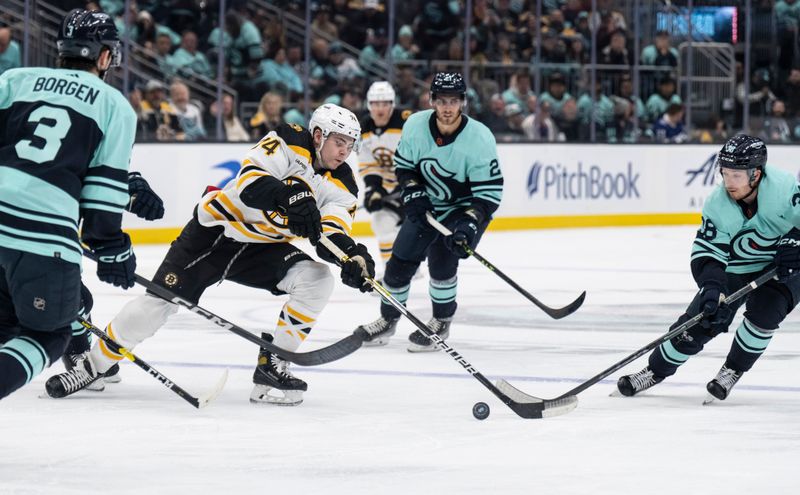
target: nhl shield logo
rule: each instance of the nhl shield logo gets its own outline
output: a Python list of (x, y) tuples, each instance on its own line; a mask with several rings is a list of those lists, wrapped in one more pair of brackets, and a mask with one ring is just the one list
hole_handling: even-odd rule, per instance
[(176, 286), (177, 285), (179, 280), (178, 276), (174, 273), (170, 272), (170, 273), (166, 274), (164, 278), (164, 282), (167, 286), (171, 288)]
[(34, 297), (33, 304), (33, 305), (35, 309), (40, 311), (44, 311), (46, 306), (46, 301), (44, 298), (38, 297)]

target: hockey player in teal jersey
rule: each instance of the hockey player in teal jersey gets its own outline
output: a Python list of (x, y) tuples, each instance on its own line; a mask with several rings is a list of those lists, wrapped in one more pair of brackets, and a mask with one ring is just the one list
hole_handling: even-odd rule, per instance
[(71, 335), (70, 323), (77, 317), (80, 303), (81, 241), (98, 257), (97, 274), (100, 280), (126, 288), (134, 284), (135, 259), (128, 236), (121, 231), (122, 212), (128, 202), (128, 170), (137, 117), (124, 97), (102, 79), (108, 69), (120, 63), (119, 37), (113, 20), (105, 14), (77, 9), (66, 15), (58, 34), (58, 69), (36, 68), (13, 69), (0, 74), (0, 327), (14, 336), (0, 347), (0, 399), (20, 388), (62, 355)]
[[(459, 73), (437, 73), (431, 84), (431, 99), (433, 110), (422, 111), (410, 116), (403, 127), (402, 136), (394, 156), (397, 178), (400, 185), (407, 219), (402, 225), (394, 244), (384, 277), (384, 286), (399, 301), (405, 303), (408, 298), (411, 279), (422, 261), (427, 257), (430, 277), (429, 292), (433, 307), (433, 316), (427, 326), (444, 340), (448, 337), (450, 325), (456, 309), (457, 270), (459, 259), (469, 256), (462, 246), (475, 247), (501, 201), (503, 180), (498, 162), (495, 138), (486, 126), (462, 113), (467, 87)], [(385, 345), (395, 330), (400, 313), (385, 301), (381, 301), (381, 318), (359, 327), (367, 332), (373, 345)], [(409, 352), (435, 351), (437, 347), (418, 329), (409, 336)], [(453, 232), (451, 236), (442, 236), (429, 225), (426, 218), (428, 211)]]
[[(800, 238), (800, 186), (791, 174), (767, 165), (767, 148), (762, 140), (746, 135), (736, 135), (724, 145), (716, 157), (723, 182), (711, 194), (704, 205), (701, 225), (694, 241), (691, 258), (691, 270), (700, 290), (673, 328), (701, 312), (706, 314), (699, 324), (661, 345), (650, 356), (648, 366), (638, 373), (621, 377), (618, 381), (618, 389), (624, 396), (632, 396), (657, 384), (673, 374), (691, 356), (700, 352), (706, 343), (722, 332), (727, 332), (738, 307), (745, 303), (744, 319), (738, 327), (725, 362), (714, 379), (707, 383), (707, 391), (716, 399), (725, 400), (744, 372), (749, 371), (766, 348), (780, 324), (800, 300)], [(756, 289), (746, 298), (727, 305), (720, 298), (732, 293), (763, 274), (773, 266), (777, 267), (778, 280), (771, 280)]]

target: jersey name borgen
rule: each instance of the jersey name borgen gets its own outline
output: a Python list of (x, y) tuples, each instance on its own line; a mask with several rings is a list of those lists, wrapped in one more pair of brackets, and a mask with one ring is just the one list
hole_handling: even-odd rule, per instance
[(358, 157), (359, 163), (359, 174), (363, 177), (370, 175), (379, 175), (382, 179), (384, 189), (391, 193), (397, 186), (397, 180), (395, 172), (394, 155), (400, 141), (402, 128), (412, 111), (394, 109), (387, 124), (379, 128), (369, 114), (361, 121), (362, 133), (361, 145)]
[(76, 70), (41, 68), (10, 69), (0, 76), (0, 245), (10, 248), (80, 264), (82, 256), (78, 233), (81, 211), (92, 210), (92, 221), (83, 224), (82, 239), (103, 239), (105, 235), (120, 232), (123, 208), (128, 204), (128, 168), (135, 135), (136, 115), (120, 92), (89, 72)]
[(222, 226), (227, 237), (242, 242), (276, 243), (289, 242), (296, 237), (287, 228), (287, 219), (279, 211), (267, 211), (247, 206), (240, 198), (240, 193), (254, 181), (263, 176), (271, 176), (288, 184), (305, 183), (313, 193), (320, 212), (324, 234), (335, 233), (350, 234), (356, 209), (357, 188), (352, 171), (346, 162), (333, 171), (315, 172), (314, 165), (317, 159), (310, 133), (302, 127), (292, 124), (283, 124), (277, 129), (269, 133), (248, 152), (237, 175), (221, 189), (207, 193), (200, 202), (197, 209), (198, 221), (206, 227)]
[(737, 274), (758, 272), (773, 262), (777, 243), (781, 237), (795, 227), (800, 228), (800, 187), (792, 174), (766, 165), (765, 173), (758, 186), (757, 205), (756, 213), (749, 219), (745, 216), (740, 206), (730, 197), (722, 184), (716, 187), (704, 204), (702, 216), (702, 224), (695, 238), (692, 251), (692, 260), (702, 257), (710, 257), (726, 265), (726, 272)]

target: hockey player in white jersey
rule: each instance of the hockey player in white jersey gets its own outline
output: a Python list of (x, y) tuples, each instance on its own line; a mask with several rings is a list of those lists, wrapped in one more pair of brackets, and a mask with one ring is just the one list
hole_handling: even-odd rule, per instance
[(395, 108), (395, 92), (390, 83), (385, 81), (377, 81), (371, 85), (367, 92), (367, 104), (370, 114), (361, 120), (362, 138), (361, 148), (358, 156), (359, 164), (359, 172), (365, 184), (364, 207), (370, 214), (371, 225), (378, 242), (382, 261), (385, 265), (391, 255), (393, 245), (403, 219), (402, 201), (395, 171), (394, 158), (395, 151), (400, 140), (402, 128), (411, 111), (407, 110), (402, 111)]
[[(317, 242), (322, 234), (346, 252), (351, 260), (341, 265), (341, 278), (345, 284), (366, 291), (372, 290), (364, 276), (374, 277), (374, 263), (366, 248), (349, 237), (357, 201), (357, 189), (352, 170), (345, 160), (359, 143), (361, 130), (356, 118), (349, 110), (327, 103), (313, 112), (308, 130), (296, 125), (284, 124), (268, 134), (248, 152), (237, 175), (221, 189), (207, 191), (195, 209), (194, 216), (171, 247), (152, 281), (196, 304), (206, 288), (225, 279), (290, 297), (280, 313), (273, 331), (262, 333), (263, 338), (284, 349), (295, 351), (308, 336), (333, 289), (333, 278), (327, 265), (314, 260), (289, 242), (298, 237), (309, 238), (322, 259), (336, 264), (337, 259)], [(107, 327), (107, 334), (129, 350), (155, 333), (179, 307), (149, 294), (129, 302)], [(301, 404), (307, 383), (289, 373), (288, 362), (262, 348), (254, 375), (250, 402), (289, 405)], [(51, 396), (63, 396), (85, 387), (123, 357), (99, 341), (94, 346), (85, 362), (68, 373), (52, 377), (46, 385)]]

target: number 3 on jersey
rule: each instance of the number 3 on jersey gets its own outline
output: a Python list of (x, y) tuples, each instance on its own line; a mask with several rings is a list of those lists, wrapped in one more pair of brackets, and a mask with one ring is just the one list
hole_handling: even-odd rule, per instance
[(71, 120), (67, 111), (63, 109), (47, 106), (41, 106), (29, 114), (28, 122), (37, 123), (33, 131), (33, 135), (43, 139), (45, 143), (43, 147), (34, 146), (32, 141), (27, 139), (20, 140), (14, 147), (19, 157), (41, 164), (53, 160), (60, 149), (62, 141), (67, 134), (71, 126)]

